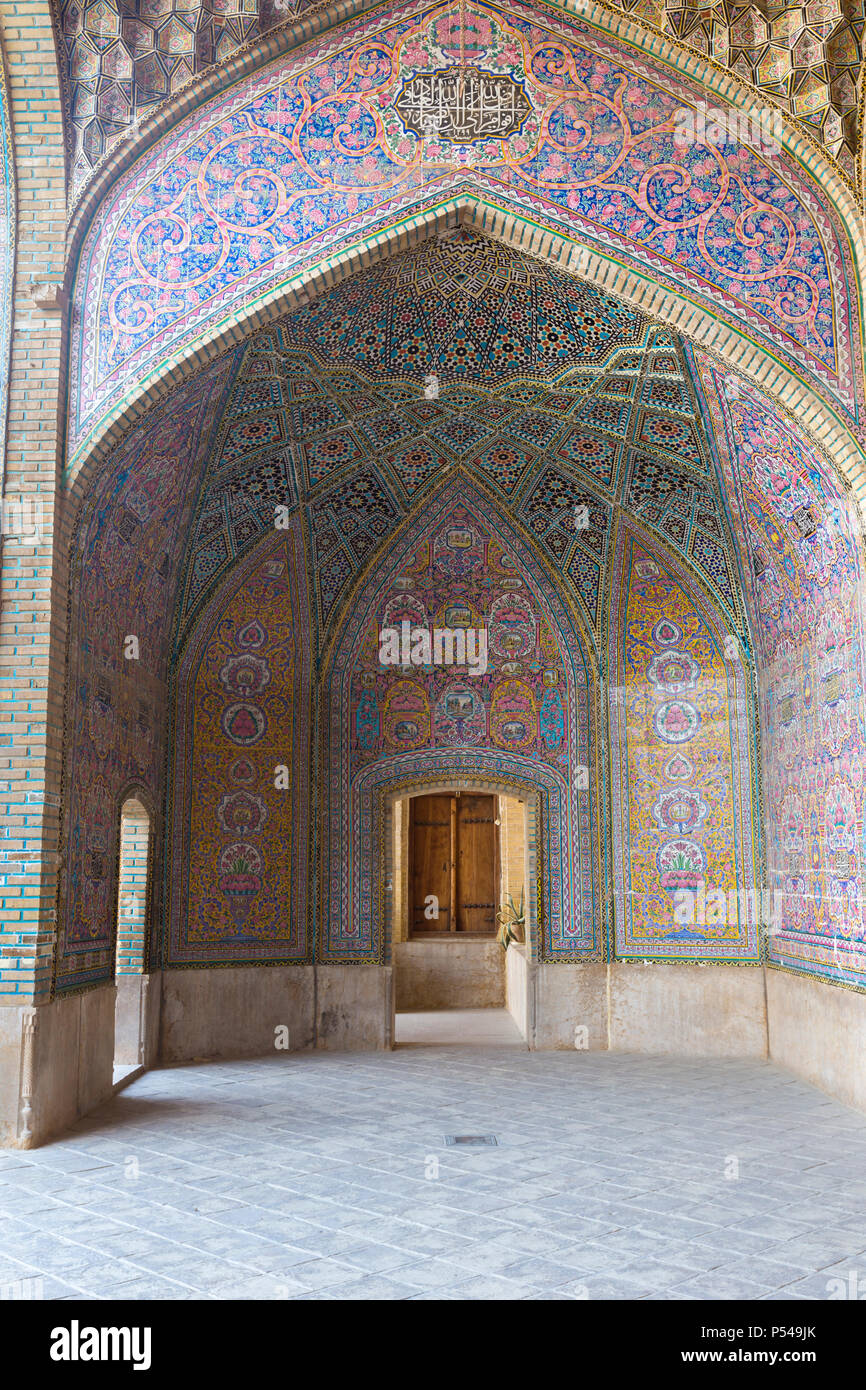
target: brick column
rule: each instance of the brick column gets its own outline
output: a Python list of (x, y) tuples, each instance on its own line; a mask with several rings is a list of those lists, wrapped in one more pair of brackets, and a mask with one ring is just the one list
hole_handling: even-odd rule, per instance
[(13, 1005), (47, 1001), (51, 986), (59, 827), (66, 605), (66, 537), (59, 525), (64, 336), (62, 281), (65, 249), (65, 170), (60, 89), (54, 37), (49, 6), (36, 0), (0, 0), (0, 20), (7, 67), (17, 180), (17, 249), (4, 493), (13, 514), (24, 501), (23, 518), (36, 518), (40, 529), (36, 541), (4, 536), (0, 556), (0, 822), (0, 1004)]

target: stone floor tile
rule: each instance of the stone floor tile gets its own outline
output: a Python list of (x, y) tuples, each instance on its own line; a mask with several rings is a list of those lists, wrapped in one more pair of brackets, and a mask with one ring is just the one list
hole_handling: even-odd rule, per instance
[(542, 1257), (529, 1257), (503, 1267), (498, 1272), (509, 1279), (536, 1289), (561, 1287), (575, 1282), (576, 1274), (574, 1267), (570, 1267)]
[(382, 1273), (411, 1268), (407, 1263), (406, 1251), (384, 1245), (366, 1244), (342, 1252), (335, 1258), (338, 1263), (348, 1265), (357, 1269), (374, 1273)]
[(598, 1300), (639, 1299), (654, 1291), (641, 1282), (628, 1275), (615, 1273), (606, 1276), (597, 1272), (587, 1274), (561, 1287), (561, 1291), (581, 1300), (594, 1301)]
[(448, 1287), (447, 1291), (450, 1296), (465, 1300), (503, 1300), (512, 1301), (524, 1299), (527, 1293), (519, 1283), (492, 1275), (479, 1275), (464, 1279)]
[(291, 1277), (307, 1289), (333, 1289), (335, 1286), (357, 1278), (357, 1269), (328, 1259), (310, 1260), (293, 1267)]
[(365, 1277), (340, 1285), (331, 1291), (334, 1300), (352, 1300), (365, 1301), (380, 1300), (387, 1301), (410, 1300), (417, 1296), (417, 1289), (393, 1277), (385, 1276), (379, 1273), (370, 1273)]
[[(148, 1072), (62, 1140), (26, 1154), (0, 1153), (0, 1274), (44, 1280), (47, 1298), (160, 1297), (216, 1299), (268, 1297), (330, 1301), (358, 1299), (568, 1299), (827, 1298), (829, 1281), (866, 1266), (866, 1119), (769, 1065), (599, 1054), (531, 1053), (515, 1046), (401, 1047), (391, 1054), (296, 1054), (286, 1058), (214, 1063)], [(487, 1150), (447, 1149), (444, 1134), (496, 1133), (500, 1144)], [(720, 1165), (732, 1153), (742, 1162), (738, 1181), (725, 1181)], [(130, 1155), (140, 1163), (136, 1182), (125, 1176)], [(435, 1181), (425, 1171), (431, 1154), (439, 1161)]]
[(747, 1300), (759, 1298), (769, 1290), (766, 1284), (739, 1276), (729, 1275), (723, 1269), (712, 1271), (706, 1274), (669, 1287), (668, 1292), (673, 1299), (684, 1293), (702, 1298)]

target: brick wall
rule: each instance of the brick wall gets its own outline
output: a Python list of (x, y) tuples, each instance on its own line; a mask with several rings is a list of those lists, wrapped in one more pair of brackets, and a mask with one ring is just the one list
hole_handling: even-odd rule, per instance
[(147, 810), (138, 800), (131, 798), (123, 806), (121, 815), (120, 838), (120, 857), (118, 881), (117, 974), (139, 974), (143, 969), (145, 928), (150, 886), (149, 882), (151, 823)]
[(33, 287), (62, 281), (65, 241), (65, 166), (59, 81), (50, 9), (47, 4), (0, 0), (0, 18), (7, 68), (17, 179), (17, 251), (11, 349), (8, 429), (4, 489), (7, 499), (26, 497), (38, 500), (42, 521), (41, 535), (35, 545), (4, 538), (0, 563), (0, 895), (0, 1002), (19, 1003), (47, 997), (50, 986), (55, 911), (63, 708), (62, 697), (66, 588), (63, 555), (63, 528), (57, 517), (60, 450), (59, 405), (63, 388), (62, 314), (45, 304), (52, 294)]
[(501, 906), (506, 902), (506, 895), (510, 895), (518, 907), (525, 888), (525, 805), (516, 798), (499, 796), (500, 836)]

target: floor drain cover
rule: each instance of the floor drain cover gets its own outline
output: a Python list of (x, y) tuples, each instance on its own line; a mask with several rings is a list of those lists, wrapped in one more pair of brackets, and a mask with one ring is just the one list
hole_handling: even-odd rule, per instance
[(498, 1141), (495, 1135), (445, 1135), (445, 1144), (448, 1146), (463, 1145), (468, 1146), (496, 1146)]

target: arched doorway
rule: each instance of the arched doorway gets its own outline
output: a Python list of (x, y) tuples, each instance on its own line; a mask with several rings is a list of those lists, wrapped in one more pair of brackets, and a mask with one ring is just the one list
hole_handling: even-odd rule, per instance
[[(656, 35), (592, 9), (591, 19), (482, 3), (473, 10), (474, 58), (493, 67), (466, 77), (481, 125), (464, 131), (474, 152), (438, 161), (416, 101), (456, 81), (455, 15), (435, 3), (404, 19), (373, 10), (331, 24), (324, 46), (292, 30), (181, 95), (92, 182), (73, 241), (68, 319), (61, 289), (33, 293), (69, 329), (68, 473), (54, 558), (64, 576), (71, 517), (100, 464), (72, 549), (71, 657), (64, 672), (51, 656), (51, 691), (67, 688), (62, 857), (51, 846), (60, 761), (48, 751), (43, 814), (27, 811), (21, 875), (9, 875), (29, 988), (108, 1038), (104, 1020), (114, 987), (119, 800), (135, 781), (162, 808), (167, 744), (173, 816), (163, 847), (168, 911), (157, 919), (151, 958), (167, 971), (207, 971), (189, 991), (214, 1034), (224, 984), (246, 966), (293, 967), (312, 993), (300, 1039), (316, 1039), (324, 980), (331, 980), (348, 1036), (354, 1021), (347, 979), (390, 969), (377, 871), (388, 777), (423, 751), (406, 743), (429, 716), (434, 752), (439, 706), (405, 673), (378, 709), (381, 729), (405, 741), (363, 767), (340, 747), (349, 708), (372, 730), (373, 706), (342, 705), (345, 650), (334, 645), (388, 540), (396, 544), (447, 475), (470, 483), (551, 571), (551, 599), (572, 610), (595, 712), (586, 740), (610, 726), (604, 683), (626, 691), (633, 709), (580, 788), (546, 759), (547, 736), (573, 708), (537, 686), (551, 666), (510, 671), (483, 711), (491, 746), (462, 739), (478, 713), (471, 683), (442, 692), (444, 718), (464, 725), (443, 777), (498, 759), (498, 773), (530, 770), (563, 814), (540, 814), (543, 885), (538, 970), (606, 972), (608, 1047), (634, 1037), (613, 1027), (619, 980), (633, 979), (641, 943), (656, 964), (757, 964), (766, 958), (753, 934), (670, 933), (652, 915), (676, 874), (695, 877), (723, 847), (738, 890), (749, 893), (759, 864), (756, 741), (732, 739), (730, 709), (753, 699), (756, 680), (724, 654), (729, 636), (761, 666), (765, 801), (771, 875), (784, 905), (766, 993), (807, 1017), (814, 984), (864, 988), (862, 533), (832, 467), (862, 483), (857, 429), (864, 401), (857, 263), (863, 252), (850, 189), (787, 129), (777, 159), (734, 139), (723, 155), (700, 139), (675, 152), (677, 117), (710, 92), (746, 90), (672, 44), (662, 60)], [(292, 531), (291, 580), (291, 640), (311, 675), (293, 706), (289, 762), (262, 759), (273, 694), (220, 680), (223, 665), (254, 673), (255, 622), (217, 611), (272, 526)], [(689, 699), (687, 644), (668, 646), (662, 618), (643, 634), (611, 627), (632, 620), (614, 546), (623, 520), (683, 593), (691, 583), (714, 650), (705, 670), (714, 705)], [(227, 781), (196, 818), (189, 774), (223, 714)], [(482, 306), (502, 282), (527, 289), (522, 310), (487, 338)], [(371, 279), (406, 252), (384, 322), (365, 321)], [(773, 402), (718, 376), (719, 363), (683, 349), (680, 332), (775, 393)], [(654, 988), (658, 1013), (702, 978), (693, 970)], [(45, 905), (59, 873), (61, 891), (31, 940), (32, 870)], [(687, 782), (697, 746), (724, 796)], [(421, 387), (429, 376), (451, 395), (438, 423)], [(753, 1003), (759, 972), (739, 971), (738, 992)], [(432, 231), (454, 246), (432, 264), (426, 240)], [(640, 853), (661, 877), (627, 876)], [(578, 514), (591, 516), (591, 536), (566, 534)], [(806, 429), (833, 449), (833, 466), (819, 456)], [(200, 656), (223, 660), (196, 686)], [(572, 273), (564, 296), (553, 288), (556, 266)], [(425, 286), (443, 301), (425, 324)], [(520, 742), (538, 715), (535, 756)], [(500, 392), (474, 392), (486, 373)], [(159, 399), (152, 417), (120, 435)], [(617, 660), (632, 670), (611, 683)]]
[[(625, 804), (640, 804), (645, 858), (673, 839), (691, 839), (689, 871), (729, 849), (738, 889), (750, 894), (760, 874), (756, 741), (731, 741), (729, 710), (743, 710), (743, 731), (753, 716), (754, 611), (695, 367), (676, 335), (562, 275), (459, 227), (333, 288), (311, 312), (268, 327), (181, 392), (168, 428), (158, 415), (122, 453), (129, 471), (103, 516), (127, 537), (165, 475), (167, 447), (214, 382), (224, 406), (190, 443), (196, 502), (172, 567), (158, 563), (148, 591), (155, 629), (159, 602), (174, 634), (166, 678), (173, 695), (167, 913), (160, 957), (177, 1022), (163, 1033), (173, 1056), (218, 1045), (211, 1020), (237, 973), (265, 963), (288, 973), (268, 976), (276, 1026), (286, 991), (293, 997), (291, 1035), (303, 1045), (387, 1040), (391, 960), (387, 916), (385, 804), (397, 785), (435, 776), (444, 791), (462, 778), (521, 780), (539, 795), (539, 921), (526, 962), (554, 999), (545, 1017), (589, 1007), (605, 1019), (636, 962), (712, 965), (707, 976), (674, 970), (655, 994), (663, 1014), (664, 990), (691, 991), (691, 1028), (707, 1010), (698, 997), (724, 985), (718, 966), (762, 961), (755, 921), (741, 938), (676, 930), (666, 885), (639, 885), (627, 869)], [(652, 748), (648, 727), (613, 745), (606, 689), (652, 682), (662, 650), (689, 655), (633, 632), (617, 546), (626, 533), (665, 571), (671, 594), (711, 635), (714, 702), (699, 713), (720, 736), (703, 753), (737, 792), (715, 804), (705, 788), (685, 786), (685, 760), (668, 753), (650, 778), (678, 772), (671, 786), (633, 793)], [(518, 367), (495, 350), (518, 319), (547, 325)], [(111, 764), (110, 722), (101, 701), (77, 727), (96, 729), (101, 788)], [(752, 1048), (765, 1025), (757, 977), (741, 973), (737, 989), (749, 999)], [(463, 637), (466, 670), (435, 658), (435, 631)], [(614, 912), (641, 899), (641, 915), (612, 942)], [(462, 286), (470, 273), (487, 288), (473, 300), (470, 341)], [(429, 396), (416, 371), (419, 356), (441, 369)], [(546, 1034), (540, 1009), (537, 1045), (566, 1045), (572, 1033)], [(563, 333), (581, 343), (591, 337), (576, 361), (560, 344)], [(70, 872), (94, 867), (73, 841)], [(392, 660), (382, 661), (382, 630), (397, 634)], [(614, 1035), (599, 1022), (592, 1045), (609, 1045)], [(730, 637), (740, 655), (739, 675), (725, 653)], [(483, 673), (477, 634), (484, 629), (489, 645)], [(247, 1010), (234, 1037), (247, 1038)]]
[(434, 774), (395, 786), (385, 800), (385, 926), (394, 978), (395, 1043), (418, 1038), (509, 1038), (509, 1029), (483, 1018), (447, 1019), (437, 1029), (429, 1019), (400, 1018), (446, 1011), (508, 1010), (522, 1038), (526, 1038), (526, 1019), (509, 946), (537, 957), (539, 927), (544, 909), (538, 870), (543, 795), (535, 784), (489, 770), (486, 776), (467, 774), (442, 780)]
[[(713, 139), (694, 135), (696, 110), (708, 100), (737, 119), (751, 91), (672, 40), (660, 55), (657, 36), (634, 18), (592, 5), (592, 19), (483, 3), (466, 12), (473, 29), (472, 64), (485, 66), (493, 112), (511, 111), (513, 129), (483, 115), (483, 83), (471, 91), (480, 116), (462, 143), (440, 131), (436, 103), (444, 101), (460, 47), (454, 8), (432, 2), (412, 17), (408, 30), (384, 13), (331, 26), (324, 47), (291, 51), (299, 36), (288, 27), (277, 44), (250, 50), (232, 71), (231, 101), (225, 99), (226, 74), (217, 72), (197, 83), (197, 101), (179, 97), (160, 120), (174, 125), (164, 140), (141, 139), (134, 162), (111, 161), (108, 209), (94, 218), (94, 198), (84, 199), (74, 233), (80, 252), (74, 307), (82, 328), (73, 352), (70, 445), (75, 469), (119, 414), (129, 421), (166, 386), (160, 367), (168, 358), (185, 369), (335, 282), (437, 230), (461, 213), (477, 229), (573, 271), (710, 347), (795, 405), (857, 474), (863, 461), (849, 427), (862, 393), (857, 309), (849, 293), (861, 254), (853, 192), (837, 170), (779, 116), (772, 154), (730, 137), (723, 157)], [(822, 414), (816, 402), (826, 387), (842, 405)], [(246, 190), (250, 160), (263, 181)], [(434, 105), (432, 125), (418, 114), (428, 98)], [(680, 139), (684, 116), (694, 138)], [(333, 63), (344, 65), (335, 88)]]
[(153, 844), (152, 817), (143, 800), (141, 791), (137, 788), (121, 805), (118, 838), (117, 903), (115, 969), (116, 982), (114, 1073), (115, 1084), (144, 1063), (148, 1012), (148, 978), (145, 974), (145, 955), (152, 897), (152, 862)]
[[(331, 712), (322, 754), (326, 777), (326, 825), (342, 824), (354, 851), (352, 872), (345, 886), (332, 856), (323, 890), (343, 895), (325, 910), (324, 953), (383, 961), (387, 947), (382, 894), (367, 894), (376, 874), (370, 854), (385, 852), (384, 804), (396, 781), (414, 784), (433, 773), (440, 785), (474, 776), (535, 787), (544, 796), (546, 896), (539, 949), (552, 956), (599, 955), (603, 950), (596, 674), (580, 621), (528, 542), (468, 478), (456, 480), (434, 495), (374, 564), (347, 607), (349, 618), (337, 637), (326, 668), (323, 693)], [(445, 633), (468, 634), (483, 633), (484, 663), (450, 660), (438, 641)], [(385, 650), (390, 631), (406, 639), (402, 651)], [(325, 853), (336, 854), (336, 838)]]

